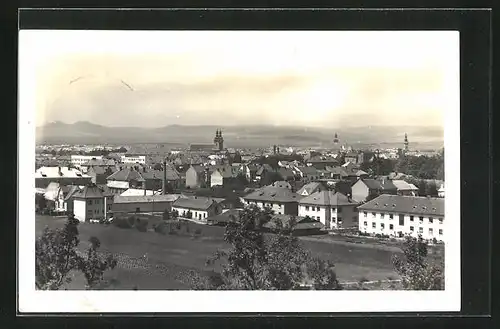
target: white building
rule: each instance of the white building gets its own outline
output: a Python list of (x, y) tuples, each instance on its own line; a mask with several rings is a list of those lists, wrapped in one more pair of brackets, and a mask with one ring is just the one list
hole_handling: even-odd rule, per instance
[(100, 188), (94, 185), (92, 186), (85, 186), (84, 188), (73, 194), (72, 198), (73, 200), (73, 211), (75, 218), (80, 221), (95, 220), (100, 220), (108, 217), (111, 210), (113, 199), (113, 195), (100, 189)]
[(445, 196), (445, 189), (444, 184), (441, 184), (441, 185), (438, 191), (438, 196), (442, 198), (446, 197)]
[(298, 215), (303, 217), (307, 216), (311, 218), (319, 221), (324, 225), (326, 229), (341, 228), (348, 228), (357, 227), (357, 220), (358, 218), (356, 210), (357, 203), (342, 193), (330, 191), (320, 191), (303, 198), (299, 202)]
[(121, 156), (121, 162), (127, 164), (141, 164), (145, 165), (147, 160), (147, 156), (146, 155), (136, 154), (126, 154)]
[(85, 163), (86, 163), (92, 160), (102, 160), (103, 157), (99, 155), (71, 155), (71, 164), (75, 166), (79, 167)]
[(69, 167), (42, 167), (37, 169), (35, 173), (35, 187), (40, 188), (45, 188), (52, 182), (56, 182), (62, 185), (86, 185), (91, 183), (91, 177), (83, 173), (79, 170), (75, 168)]
[(409, 235), (416, 237), (420, 235), (425, 239), (431, 240), (434, 238), (439, 241), (444, 241), (445, 228), (444, 219), (444, 198), (438, 198), (411, 196), (389, 195), (384, 194), (358, 207), (359, 215), (359, 231), (372, 234), (381, 234), (398, 237)]
[[(172, 207), (172, 211), (177, 211), (180, 217), (190, 219), (194, 219), (199, 221), (206, 222), (208, 217), (217, 215), (221, 213), (221, 208), (219, 204), (215, 199), (203, 197), (196, 197), (192, 198), (179, 198), (173, 202)], [(191, 216), (189, 217), (188, 213), (191, 213)]]
[(262, 209), (266, 208), (270, 208), (275, 214), (298, 215), (298, 202), (301, 198), (301, 196), (293, 192), (288, 187), (281, 187), (267, 186), (250, 193), (243, 198), (246, 204), (253, 204)]

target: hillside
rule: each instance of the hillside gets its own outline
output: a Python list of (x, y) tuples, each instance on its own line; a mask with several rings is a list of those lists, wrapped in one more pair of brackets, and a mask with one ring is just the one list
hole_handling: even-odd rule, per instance
[(226, 147), (266, 147), (273, 144), (285, 146), (326, 146), (331, 145), (334, 133), (338, 133), (341, 143), (347, 143), (353, 145), (382, 145), (389, 147), (402, 144), (404, 133), (408, 133), (411, 144), (416, 147), (441, 147), (443, 143), (443, 130), (438, 127), (409, 127), (389, 126), (351, 127), (343, 129), (308, 128), (264, 125), (240, 126), (231, 126), (221, 127), (213, 125), (186, 126), (178, 125), (173, 125), (157, 128), (125, 127), (111, 127), (85, 122), (78, 122), (71, 124), (60, 122), (54, 122), (36, 128), (36, 139), (38, 144), (95, 144), (108, 143), (112, 144), (157, 143), (169, 144), (212, 143), (214, 135), (216, 129), (222, 128)]

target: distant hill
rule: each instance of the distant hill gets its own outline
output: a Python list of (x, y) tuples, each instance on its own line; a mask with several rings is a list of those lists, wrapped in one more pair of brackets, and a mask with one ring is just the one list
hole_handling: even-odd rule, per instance
[(94, 124), (86, 121), (82, 121), (71, 124), (56, 121), (36, 128), (36, 141), (40, 144), (100, 144), (104, 143), (117, 144), (154, 143), (173, 144), (212, 143), (216, 129), (222, 129), (226, 147), (267, 147), (274, 144), (285, 146), (326, 146), (331, 145), (335, 132), (337, 132), (341, 143), (347, 143), (351, 145), (382, 145), (388, 147), (401, 145), (406, 132), (411, 145), (423, 147), (436, 148), (443, 146), (443, 129), (438, 127), (387, 126), (355, 127), (332, 129), (308, 127), (294, 127), (263, 125), (233, 126), (222, 127), (213, 125), (185, 126), (181, 125), (173, 125), (157, 128), (125, 127), (112, 127)]

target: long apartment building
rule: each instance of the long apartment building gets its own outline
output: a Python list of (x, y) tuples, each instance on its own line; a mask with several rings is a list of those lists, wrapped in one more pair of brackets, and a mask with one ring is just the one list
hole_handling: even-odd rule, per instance
[(359, 215), (359, 231), (371, 234), (383, 234), (392, 236), (401, 237), (408, 234), (415, 237), (421, 235), (424, 239), (444, 241), (445, 237), (444, 208), (444, 198), (438, 198), (411, 196), (389, 195), (384, 194), (358, 207)]

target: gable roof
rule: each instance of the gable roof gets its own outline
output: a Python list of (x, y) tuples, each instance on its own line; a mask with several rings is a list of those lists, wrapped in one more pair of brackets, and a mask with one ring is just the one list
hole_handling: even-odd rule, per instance
[(421, 197), (415, 196), (404, 196), (384, 194), (358, 207), (359, 211), (379, 211), (394, 212), (408, 214), (431, 216), (444, 216), (444, 199), (442, 198)]
[(277, 214), (272, 216), (271, 220), (262, 226), (269, 229), (277, 229), (277, 222), (281, 222), (282, 225), (285, 226), (289, 225), (292, 217), (295, 217), (296, 222), (294, 226), (292, 227), (292, 231), (296, 230), (307, 229), (321, 229), (325, 226), (320, 222), (312, 219), (301, 216), (295, 216), (283, 214)]
[(316, 192), (300, 200), (299, 203), (302, 204), (320, 205), (327, 206), (337, 206), (352, 205), (356, 205), (357, 203), (351, 199), (350, 201), (347, 196), (339, 192), (327, 191), (319, 191), (321, 192)]
[(328, 166), (324, 168), (326, 169), (326, 171), (334, 175), (339, 175), (340, 177), (344, 177), (348, 176), (348, 172), (342, 167), (332, 167)]
[(286, 188), (291, 189), (291, 186), (289, 182), (283, 181), (276, 181), (269, 185), (270, 186), (280, 188)]
[(240, 209), (230, 209), (222, 213), (208, 217), (206, 222), (219, 223), (224, 223), (237, 222), (239, 219), (240, 212), (243, 211)]
[(80, 187), (75, 185), (68, 185), (68, 191), (63, 195), (65, 195), (64, 200), (66, 201), (70, 199), (74, 194), (80, 190)]
[(206, 210), (217, 203), (214, 199), (205, 197), (195, 197), (193, 198), (179, 198), (175, 200), (172, 206), (175, 207), (191, 209), (198, 210)]
[(79, 170), (73, 167), (59, 167), (56, 166), (52, 167), (42, 167), (36, 170), (35, 174), (35, 178), (62, 178), (60, 177), (69, 178), (90, 178), (90, 176), (84, 174)]
[(107, 180), (111, 180), (127, 182), (134, 180), (140, 182), (144, 182), (144, 179), (139, 172), (134, 169), (130, 167), (127, 167), (120, 170), (119, 170), (107, 177)]
[(309, 195), (317, 191), (323, 191), (328, 189), (321, 183), (319, 182), (312, 182), (305, 185), (297, 191), (297, 194), (303, 195)]
[(299, 170), (305, 175), (318, 175), (318, 172), (316, 168), (312, 166), (300, 166), (302, 167), (298, 167), (298, 171)]
[(142, 203), (163, 202), (173, 202), (182, 196), (175, 194), (167, 194), (165, 195), (157, 194), (155, 195), (130, 195), (124, 196), (120, 195), (114, 197), (114, 203)]
[(264, 201), (273, 202), (271, 201), (280, 202), (297, 202), (303, 197), (293, 192), (290, 189), (281, 187), (266, 186), (266, 187), (257, 190), (242, 198), (246, 200)]
[(396, 190), (403, 190), (418, 191), (418, 188), (412, 184), (410, 184), (403, 180), (391, 180), (392, 184), (398, 189)]
[(103, 191), (97, 186), (95, 185), (89, 185), (91, 186), (86, 186), (75, 193), (74, 193), (73, 197), (76, 198), (85, 198), (83, 199), (92, 198), (100, 198), (104, 197)]
[(369, 189), (381, 190), (383, 188), (381, 183), (378, 181), (374, 179), (361, 179), (356, 183), (360, 182), (364, 183)]

